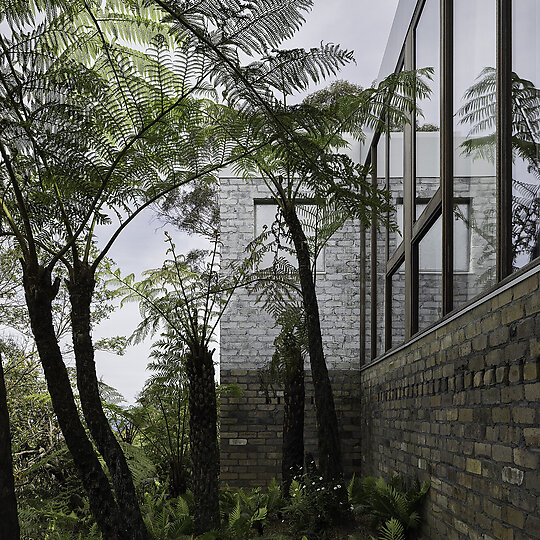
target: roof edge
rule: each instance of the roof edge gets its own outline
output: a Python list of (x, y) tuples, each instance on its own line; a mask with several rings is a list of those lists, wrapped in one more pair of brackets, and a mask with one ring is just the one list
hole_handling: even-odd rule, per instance
[(390, 74), (395, 72), (405, 41), (408, 32), (419, 0), (400, 0), (396, 10), (388, 41), (383, 58), (377, 79), (377, 82), (379, 82)]

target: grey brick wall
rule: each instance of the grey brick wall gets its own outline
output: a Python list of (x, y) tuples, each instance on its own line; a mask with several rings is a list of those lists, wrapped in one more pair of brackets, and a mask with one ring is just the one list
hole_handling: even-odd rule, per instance
[[(359, 325), (360, 312), (359, 253), (360, 236), (358, 223), (350, 221), (330, 241), (325, 250), (325, 273), (317, 274), (317, 288), (322, 330), (328, 369), (354, 369), (359, 367), (360, 346)], [(273, 320), (245, 289), (239, 289), (234, 295), (222, 319), (220, 329), (221, 335), (220, 352), (221, 370), (261, 368), (269, 361), (273, 352), (273, 343), (276, 333)], [(220, 206), (222, 229), (222, 261), (224, 266), (245, 256), (245, 248), (255, 237), (254, 198), (269, 198), (269, 193), (261, 179), (254, 179), (252, 183), (248, 183), (239, 178), (225, 177), (221, 179)]]

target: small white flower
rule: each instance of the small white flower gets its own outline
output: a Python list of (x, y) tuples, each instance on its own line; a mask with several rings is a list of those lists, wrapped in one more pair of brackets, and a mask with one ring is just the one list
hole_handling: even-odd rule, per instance
[(319, 477), (319, 481), (320, 479), (322, 482), (323, 478), (324, 477)]

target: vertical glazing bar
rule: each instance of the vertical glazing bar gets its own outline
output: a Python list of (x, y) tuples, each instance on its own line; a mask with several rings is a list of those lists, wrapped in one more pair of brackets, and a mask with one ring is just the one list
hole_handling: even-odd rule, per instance
[[(416, 117), (413, 111), (411, 121), (404, 127), (404, 156), (403, 179), (404, 207), (404, 220), (403, 235), (405, 259), (405, 341), (409, 340), (414, 331), (414, 319), (417, 318), (418, 292), (417, 284), (419, 276), (414, 277), (414, 266), (411, 240), (414, 217), (414, 210), (415, 196), (413, 180), (413, 163), (412, 142), (414, 133), (412, 123)], [(414, 45), (413, 40), (414, 30), (410, 29), (405, 46), (405, 69), (409, 71), (414, 64)]]
[(360, 326), (359, 330), (360, 336), (360, 342), (359, 361), (361, 367), (366, 363), (366, 319), (367, 315), (366, 310), (366, 282), (367, 278), (366, 273), (366, 227), (361, 222), (360, 227)]
[(386, 275), (385, 282), (385, 346), (385, 350), (389, 350), (392, 346), (392, 280), (391, 276)]
[(441, 129), (440, 149), (441, 155), (441, 181), (442, 203), (442, 248), (443, 316), (453, 310), (454, 261), (454, 237), (453, 194), (454, 189), (453, 174), (453, 84), (453, 0), (441, 0)]
[[(371, 359), (374, 359), (377, 355), (378, 312), (377, 307), (377, 268), (378, 240), (377, 229), (378, 225), (375, 211), (372, 215), (371, 232), (371, 236), (370, 240), (371, 244), (370, 266), (371, 270), (371, 286), (370, 295), (371, 315), (370, 338), (370, 343)], [(373, 190), (377, 190), (377, 144), (371, 145), (371, 167), (372, 165), (371, 179)]]
[[(391, 286), (391, 281), (385, 273), (384, 298), (384, 316), (385, 320), (384, 343), (384, 350), (387, 351), (391, 346), (391, 318), (391, 290), (388, 292), (388, 282)], [(387, 132), (385, 136), (386, 140), (385, 147), (385, 186), (387, 191), (390, 191), (390, 128), (387, 122)], [(385, 267), (390, 255), (390, 247), (389, 249), (390, 240), (389, 227), (385, 227), (385, 238), (384, 267)], [(388, 212), (386, 217), (388, 223), (390, 219), (390, 212)]]
[(497, 168), (497, 281), (501, 280), (512, 273), (512, 94), (512, 0), (497, 0), (497, 154), (496, 158)]

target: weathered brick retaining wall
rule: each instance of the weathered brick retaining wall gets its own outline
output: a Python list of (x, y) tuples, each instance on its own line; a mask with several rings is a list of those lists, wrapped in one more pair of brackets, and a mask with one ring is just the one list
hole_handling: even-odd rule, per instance
[[(264, 486), (273, 478), (279, 479), (281, 475), (283, 398), (279, 391), (267, 397), (261, 387), (256, 370), (221, 370), (221, 384), (237, 384), (243, 391), (242, 398), (223, 397), (220, 405), (221, 481), (232, 486)], [(360, 395), (359, 372), (350, 370), (340, 371), (330, 371), (341, 436), (345, 471), (349, 474), (360, 469)], [(311, 375), (306, 372), (305, 439), (305, 451), (317, 456), (317, 444)]]
[(386, 476), (394, 472), (431, 481), (424, 538), (432, 539), (525, 540), (540, 539), (540, 294), (539, 287), (540, 273), (536, 273), (361, 372), (362, 475)]

